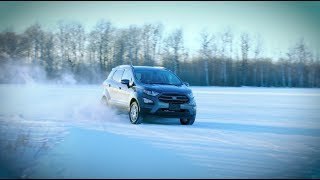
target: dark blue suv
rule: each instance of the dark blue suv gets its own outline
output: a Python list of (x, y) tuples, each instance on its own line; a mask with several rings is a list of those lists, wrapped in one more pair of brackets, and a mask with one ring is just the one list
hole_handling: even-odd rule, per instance
[(121, 65), (112, 69), (107, 79), (103, 83), (103, 91), (102, 102), (106, 105), (119, 108), (128, 112), (131, 123), (138, 124), (142, 122), (144, 117), (149, 116), (157, 116), (171, 118), (179, 118), (182, 125), (191, 125), (194, 123), (196, 116), (196, 103), (192, 91), (188, 87), (188, 83), (184, 83), (176, 74), (165, 68), (161, 67), (139, 66)]

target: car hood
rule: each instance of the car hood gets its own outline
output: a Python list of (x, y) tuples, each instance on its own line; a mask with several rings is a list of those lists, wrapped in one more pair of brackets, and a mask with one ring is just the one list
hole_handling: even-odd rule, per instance
[(152, 84), (148, 84), (144, 86), (145, 88), (143, 89), (154, 91), (161, 93), (172, 93), (187, 94), (191, 93), (191, 88), (190, 90), (187, 86), (183, 85), (179, 86), (172, 85), (168, 85)]

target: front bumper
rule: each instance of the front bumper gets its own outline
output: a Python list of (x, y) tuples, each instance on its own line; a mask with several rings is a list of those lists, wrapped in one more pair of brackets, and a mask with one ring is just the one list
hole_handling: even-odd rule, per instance
[[(158, 97), (161, 95), (155, 96), (155, 97), (143, 94), (139, 100), (140, 108), (141, 108), (141, 112), (143, 116), (150, 116), (148, 115), (155, 116), (168, 117), (177, 118), (181, 118), (193, 116), (196, 116), (196, 104), (194, 98), (189, 98), (189, 102), (188, 103), (180, 104), (180, 109), (178, 110), (170, 110), (169, 107), (169, 103), (164, 102), (160, 101), (159, 101)], [(155, 103), (151, 104), (144, 103), (143, 98), (151, 99)]]

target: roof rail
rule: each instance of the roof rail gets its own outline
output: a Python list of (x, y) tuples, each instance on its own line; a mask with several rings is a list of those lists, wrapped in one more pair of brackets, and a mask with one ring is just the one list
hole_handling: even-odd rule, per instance
[(163, 69), (167, 69), (165, 67), (161, 66), (153, 66), (155, 67), (162, 68)]
[(116, 66), (120, 68), (131, 67), (133, 65), (118, 65), (120, 66)]
[[(134, 69), (134, 67), (131, 63), (130, 65), (119, 65), (116, 67), (121, 68), (125, 68), (128, 67), (126, 68), (131, 67), (129, 68)], [(168, 69), (162, 66), (146, 66), (147, 67), (151, 67), (163, 69)], [(143, 67), (144, 67), (144, 66), (140, 66)], [(139, 65), (138, 67), (140, 67)]]

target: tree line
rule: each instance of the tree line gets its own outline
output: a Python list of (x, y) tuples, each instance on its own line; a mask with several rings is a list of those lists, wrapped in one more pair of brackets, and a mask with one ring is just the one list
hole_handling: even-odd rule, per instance
[(273, 59), (269, 57), (263, 57), (263, 42), (261, 38), (253, 36), (245, 32), (237, 39), (231, 29), (226, 29), (222, 32), (203, 32), (199, 34), (200, 45), (195, 54), (191, 56), (189, 51), (184, 44), (183, 28), (177, 29), (167, 35), (164, 35), (164, 27), (161, 23), (147, 24), (140, 26), (132, 25), (127, 28), (116, 28), (111, 22), (104, 20), (99, 20), (90, 32), (86, 32), (84, 26), (78, 22), (58, 22), (56, 30), (46, 30), (38, 24), (34, 24), (25, 29), (23, 33), (17, 33), (10, 30), (0, 32), (0, 58), (1, 72), (7, 72), (0, 75), (0, 83), (10, 83), (9, 77), (5, 75), (10, 73), (4, 64), (13, 63), (28, 66), (37, 66), (43, 68), (45, 79), (52, 80), (60, 79), (65, 73), (72, 74), (78, 83), (101, 83), (107, 76), (113, 67), (123, 64), (158, 66), (163, 66), (175, 72), (185, 81), (191, 85), (212, 86), (247, 86), (270, 87), (320, 87), (320, 59), (319, 54), (312, 53), (302, 38), (290, 47), (283, 58)]

